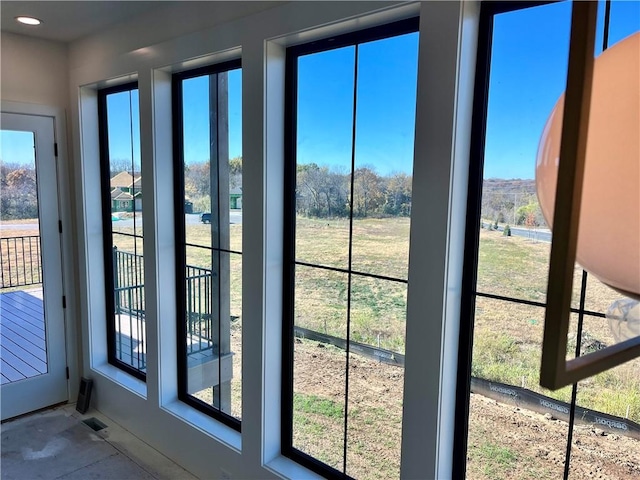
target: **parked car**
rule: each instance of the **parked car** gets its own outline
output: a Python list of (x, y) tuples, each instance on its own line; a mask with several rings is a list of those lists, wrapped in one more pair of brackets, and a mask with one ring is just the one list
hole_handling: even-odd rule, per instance
[(210, 224), (211, 222), (211, 213), (203, 213), (201, 216), (201, 222), (204, 224)]

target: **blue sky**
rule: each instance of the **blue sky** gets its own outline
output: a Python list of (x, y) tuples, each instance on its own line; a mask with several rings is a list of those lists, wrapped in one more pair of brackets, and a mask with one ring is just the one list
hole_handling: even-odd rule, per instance
[(19, 163), (23, 165), (27, 164), (31, 166), (35, 165), (34, 133), (30, 132), (14, 131), (2, 130), (0, 134), (0, 159), (6, 162), (13, 163)]
[[(571, 2), (562, 2), (499, 15), (495, 18), (485, 153), (485, 178), (535, 178), (535, 157), (541, 133), (550, 112), (565, 88), (568, 55), (571, 9)], [(640, 29), (640, 2), (613, 1), (611, 11), (609, 42), (610, 46)], [(602, 53), (604, 2), (599, 3), (596, 55)]]
[[(358, 55), (358, 68), (356, 126), (356, 168), (363, 166), (374, 166), (381, 175), (396, 172), (411, 173), (412, 163), (416, 91), (418, 34), (414, 33), (360, 45)], [(300, 57), (298, 65), (298, 102), (297, 155), (298, 163), (316, 163), (349, 172), (351, 164), (354, 80), (355, 70), (355, 47), (346, 47)]]
[(130, 161), (133, 157), (133, 169), (140, 172), (140, 141), (139, 134), (140, 130), (139, 107), (139, 97), (138, 90), (133, 90), (110, 95), (107, 98), (108, 125), (109, 141), (109, 155), (111, 159), (126, 159)]
[[(184, 147), (185, 163), (201, 162), (209, 160), (209, 77), (207, 75), (185, 80), (183, 84), (183, 95)], [(242, 121), (241, 102), (242, 82), (241, 69), (236, 69), (228, 73), (229, 137), (229, 157), (234, 158), (242, 155)]]
[[(485, 178), (533, 178), (538, 141), (546, 119), (565, 87), (571, 7), (570, 1), (497, 15), (495, 22), (485, 157)], [(396, 172), (411, 173), (416, 85), (417, 34), (411, 34), (361, 45), (359, 49), (356, 127), (356, 167), (373, 166), (381, 175)], [(298, 133), (298, 163), (314, 162), (347, 172), (350, 167), (352, 126), (355, 47), (348, 47), (301, 57), (299, 61)], [(187, 80), (184, 85), (185, 127), (185, 159), (188, 163), (208, 160), (208, 77)], [(131, 158), (132, 142), (130, 131), (129, 94), (110, 95), (110, 137), (117, 140), (110, 143), (111, 158)], [(241, 70), (229, 72), (229, 153), (231, 158), (242, 155)], [(612, 5), (609, 44), (613, 44), (640, 29), (640, 1), (613, 1)], [(3, 131), (1, 137), (1, 157), (6, 160), (33, 159), (29, 147), (20, 147), (14, 133)], [(139, 121), (137, 109), (133, 108), (134, 136), (133, 140), (134, 162), (139, 170)], [(601, 53), (604, 3), (600, 2), (599, 20), (596, 53)], [(139, 100), (135, 91), (131, 99), (134, 108)]]
[[(209, 160), (209, 75), (184, 80), (183, 89), (184, 115), (185, 163), (202, 162)], [(139, 117), (137, 108), (133, 108), (130, 116), (129, 109), (129, 92), (109, 96), (108, 110), (109, 116), (110, 155), (111, 159), (131, 159), (131, 151), (134, 151), (134, 162), (136, 170), (140, 171), (139, 154)], [(242, 86), (241, 69), (229, 71), (229, 140), (230, 158), (242, 155), (241, 136), (242, 115), (241, 110), (241, 90)], [(138, 105), (138, 92), (134, 91), (131, 95), (132, 106)], [(130, 130), (130, 118), (133, 118), (134, 139), (132, 145)]]

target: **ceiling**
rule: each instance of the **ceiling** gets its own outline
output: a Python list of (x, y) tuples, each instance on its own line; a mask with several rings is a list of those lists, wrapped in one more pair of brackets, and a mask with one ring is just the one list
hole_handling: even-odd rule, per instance
[[(8, 1), (2, 0), (0, 6), (1, 31), (10, 32), (39, 38), (67, 43), (77, 40), (87, 35), (107, 28), (124, 20), (162, 6), (180, 2), (168, 1)], [(44, 22), (38, 26), (32, 27), (20, 24), (14, 18), (21, 15), (33, 16)]]

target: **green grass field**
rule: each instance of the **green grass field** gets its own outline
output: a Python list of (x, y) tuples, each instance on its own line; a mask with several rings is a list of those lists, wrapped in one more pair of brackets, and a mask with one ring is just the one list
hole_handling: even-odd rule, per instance
[[(344, 414), (349, 418), (347, 473), (360, 478), (392, 478), (398, 476), (402, 410), (403, 369), (382, 365), (353, 355), (349, 372), (350, 384), (349, 409), (344, 410), (345, 354), (341, 350), (302, 340), (296, 343), (294, 382), (294, 446), (341, 469)], [(544, 319), (544, 308), (479, 297), (476, 303), (472, 375), (524, 387), (564, 401), (570, 399), (570, 387), (552, 392), (539, 387), (540, 356)], [(550, 244), (519, 237), (503, 237), (501, 232), (481, 230), (477, 291), (545, 303)], [(405, 337), (406, 284), (356, 275), (351, 276), (351, 339), (404, 354)], [(299, 266), (296, 270), (295, 323), (301, 326), (339, 337), (346, 337), (348, 277), (345, 273)], [(409, 248), (409, 220), (405, 218), (354, 219), (353, 246), (353, 270), (406, 280)], [(640, 422), (640, 358), (579, 383), (578, 405)], [(348, 267), (348, 221), (341, 219), (336, 220), (297, 218), (296, 257), (299, 261), (341, 268)], [(232, 385), (232, 409), (235, 416), (241, 416), (242, 255), (223, 254), (229, 262), (232, 347), (234, 353), (234, 379)], [(478, 478), (502, 478), (501, 472), (515, 472), (522, 459), (514, 449), (488, 441), (471, 447), (468, 455), (482, 463)], [(583, 336), (583, 353), (614, 343), (607, 320), (586, 315)], [(587, 286), (586, 309), (603, 313), (619, 295), (590, 275)], [(211, 225), (188, 225), (187, 242), (205, 247), (211, 245)], [(207, 248), (187, 247), (187, 265), (211, 268), (213, 255)], [(241, 252), (242, 224), (230, 226), (227, 248)], [(121, 251), (134, 251), (134, 243), (131, 237), (115, 235), (114, 242)], [(572, 357), (576, 342), (577, 315), (572, 315), (568, 357)], [(582, 270), (577, 267), (573, 285), (579, 285)], [(143, 242), (137, 240), (137, 254), (144, 254)], [(212, 393), (203, 391), (199, 397), (208, 402)], [(577, 286), (574, 290), (574, 306), (578, 306), (579, 296)], [(130, 234), (132, 229), (118, 228)]]
[[(476, 304), (473, 374), (480, 377), (526, 387), (563, 400), (569, 400), (569, 388), (552, 393), (539, 388), (538, 374), (544, 317), (544, 308), (479, 297)], [(545, 301), (550, 244), (519, 237), (505, 237), (498, 231), (481, 230), (477, 291), (541, 302)], [(404, 354), (406, 284), (355, 275), (351, 279), (351, 339)], [(299, 266), (296, 271), (295, 324), (338, 337), (346, 337), (346, 320), (348, 277), (343, 273)], [(403, 279), (408, 276), (409, 218), (354, 219), (353, 244), (353, 267), (355, 271)], [(640, 359), (583, 381), (577, 393), (581, 406), (640, 421)], [(313, 219), (298, 217), (296, 224), (296, 259), (305, 262), (341, 268), (348, 267), (348, 221), (344, 219)], [(242, 255), (222, 254), (220, 259), (230, 265), (231, 316), (242, 319)], [(603, 312), (621, 295), (599, 282), (594, 276), (588, 276), (586, 310)], [(587, 353), (593, 345), (612, 345), (614, 341), (606, 320), (586, 315), (583, 336)], [(187, 243), (206, 247), (211, 245), (211, 225), (195, 224), (187, 227)], [(211, 268), (213, 255), (207, 248), (187, 247), (187, 265)], [(118, 227), (117, 221), (114, 225), (114, 244), (122, 251), (134, 252), (134, 239), (116, 232), (132, 233), (132, 228)], [(223, 246), (235, 251), (242, 251), (242, 224), (230, 225), (229, 238)], [(569, 338), (569, 359), (574, 354), (577, 316), (573, 315)], [(573, 305), (578, 306), (581, 269), (576, 267)], [(4, 235), (16, 236), (34, 233), (8, 229)], [(135, 240), (135, 252), (144, 254), (143, 240)]]
[[(570, 401), (571, 388), (567, 387), (556, 391), (549, 391), (539, 386), (539, 373), (545, 312), (543, 308), (478, 297), (476, 304), (475, 331), (472, 374), (479, 377), (524, 387), (564, 401)], [(545, 302), (550, 244), (517, 237), (503, 237), (500, 232), (482, 230), (479, 250), (478, 291), (542, 302)], [(577, 402), (584, 407), (627, 418), (640, 422), (640, 358), (613, 369), (579, 382)], [(583, 329), (582, 355), (602, 345), (609, 346), (616, 343), (606, 319), (586, 314)], [(605, 313), (610, 304), (621, 296), (591, 275), (588, 279), (585, 308), (596, 313)], [(575, 356), (577, 324), (577, 314), (572, 314), (568, 342), (567, 359)], [(574, 276), (574, 307), (579, 303), (579, 288), (582, 271), (578, 266)]]

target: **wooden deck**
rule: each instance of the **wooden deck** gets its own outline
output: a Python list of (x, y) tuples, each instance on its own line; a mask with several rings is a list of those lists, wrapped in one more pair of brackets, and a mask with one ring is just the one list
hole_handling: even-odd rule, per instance
[[(47, 362), (42, 288), (0, 293), (0, 371), (2, 384), (18, 381), (47, 373)], [(218, 384), (220, 373), (224, 383), (232, 378), (232, 353), (222, 355), (222, 366), (218, 366), (219, 359), (217, 351), (210, 341), (192, 334), (187, 340), (189, 353), (188, 360), (190, 390), (198, 391), (203, 388)], [(116, 355), (118, 359), (142, 371), (146, 371), (146, 351), (144, 325), (144, 319), (123, 314), (115, 316), (116, 344)]]
[(47, 372), (47, 361), (45, 339), (45, 331), (42, 288), (31, 289), (0, 293), (0, 372), (2, 384), (21, 380), (43, 374)]
[(132, 316), (125, 314), (115, 314), (115, 321), (116, 345), (116, 358), (130, 366), (143, 372), (146, 372), (146, 358), (145, 331), (144, 318)]
[[(18, 381), (47, 373), (47, 362), (42, 287), (39, 288), (0, 293), (0, 372), (1, 384)], [(144, 371), (145, 361), (143, 323), (132, 317), (119, 314), (116, 318), (116, 349), (120, 360)]]

